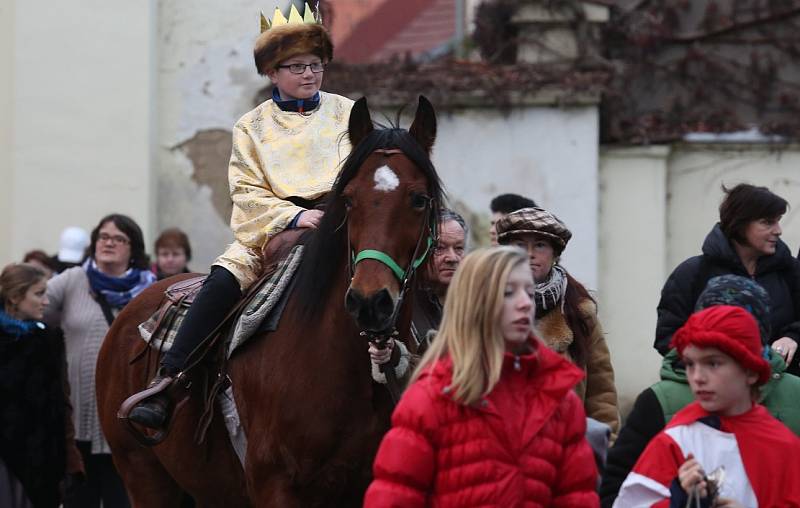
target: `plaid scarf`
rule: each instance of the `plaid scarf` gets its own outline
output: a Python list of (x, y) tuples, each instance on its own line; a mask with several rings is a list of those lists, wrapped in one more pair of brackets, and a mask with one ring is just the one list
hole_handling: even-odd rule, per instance
[(112, 308), (122, 308), (132, 299), (157, 280), (155, 275), (151, 271), (132, 268), (120, 277), (109, 276), (98, 270), (94, 260), (90, 258), (82, 265), (88, 276), (91, 289), (96, 294), (103, 297)]
[(566, 291), (567, 285), (567, 277), (565, 269), (557, 264), (551, 268), (550, 275), (546, 281), (536, 284), (534, 298), (536, 305), (536, 314), (539, 316), (548, 311), (554, 308), (561, 302), (563, 313), (563, 297)]

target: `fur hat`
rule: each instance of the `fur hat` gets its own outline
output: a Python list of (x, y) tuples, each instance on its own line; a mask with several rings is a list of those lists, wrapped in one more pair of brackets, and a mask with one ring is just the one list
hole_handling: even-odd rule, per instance
[(503, 217), (496, 222), (496, 229), (499, 243), (506, 244), (515, 236), (525, 234), (531, 234), (543, 237), (551, 241), (558, 256), (563, 251), (572, 235), (570, 231), (560, 219), (550, 212), (542, 208), (536, 207), (530, 207), (515, 211)]
[(266, 75), (271, 70), (276, 69), (280, 63), (296, 55), (309, 53), (317, 55), (325, 62), (331, 61), (333, 57), (333, 44), (325, 27), (317, 23), (292, 23), (275, 26), (263, 32), (256, 41), (254, 51), (255, 63), (259, 74)]
[(758, 325), (753, 315), (741, 307), (726, 305), (716, 305), (695, 313), (686, 322), (673, 336), (671, 344), (682, 355), (685, 348), (690, 345), (703, 348), (712, 347), (717, 348), (733, 358), (744, 368), (755, 372), (758, 376), (757, 385), (767, 383), (771, 371), (769, 363), (765, 360)]

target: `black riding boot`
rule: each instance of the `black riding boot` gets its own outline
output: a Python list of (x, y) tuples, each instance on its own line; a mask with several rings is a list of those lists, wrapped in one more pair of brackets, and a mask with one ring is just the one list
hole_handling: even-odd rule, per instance
[[(162, 381), (166, 377), (173, 377), (184, 369), (187, 357), (211, 332), (224, 318), (241, 297), (239, 281), (225, 268), (215, 266), (199, 291), (176, 335), (173, 345), (165, 354), (161, 362), (161, 367), (149, 386), (154, 386)], [(168, 421), (174, 404), (168, 394), (169, 390), (165, 390), (135, 405), (129, 415), (129, 420), (149, 428), (162, 429)]]

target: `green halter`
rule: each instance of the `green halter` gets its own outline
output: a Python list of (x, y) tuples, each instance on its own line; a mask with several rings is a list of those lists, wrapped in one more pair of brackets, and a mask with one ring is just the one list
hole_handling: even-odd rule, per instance
[[(360, 251), (354, 258), (353, 263), (354, 268), (361, 260), (370, 259), (378, 261), (389, 267), (401, 283), (405, 280), (406, 273), (392, 257), (381, 251), (370, 249)], [(424, 261), (433, 243), (431, 236), (428, 236), (425, 249), (419, 257), (412, 261), (411, 265), (412, 271), (417, 269)]]

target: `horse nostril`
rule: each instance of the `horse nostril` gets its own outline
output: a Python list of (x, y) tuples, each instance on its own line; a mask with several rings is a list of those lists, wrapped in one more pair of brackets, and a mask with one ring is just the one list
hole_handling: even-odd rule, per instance
[(363, 298), (359, 295), (352, 289), (349, 289), (346, 294), (345, 303), (345, 308), (349, 313), (353, 314), (357, 313), (361, 305)]
[(394, 311), (394, 302), (389, 291), (384, 288), (377, 293), (374, 300), (375, 314), (382, 317), (388, 317), (392, 315)]

